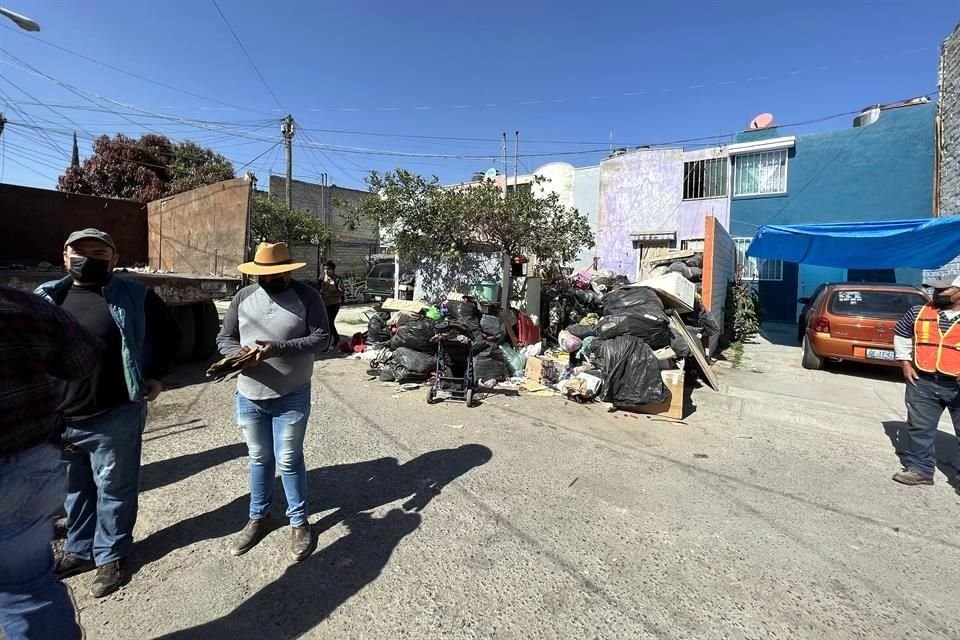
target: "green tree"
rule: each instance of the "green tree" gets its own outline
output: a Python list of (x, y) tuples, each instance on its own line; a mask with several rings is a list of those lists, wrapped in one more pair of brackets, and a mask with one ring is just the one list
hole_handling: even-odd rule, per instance
[(333, 240), (333, 234), (330, 228), (311, 213), (295, 209), (289, 209), (280, 201), (259, 192), (254, 195), (251, 222), (251, 240), (255, 245), (261, 242), (285, 242), (289, 244), (300, 242), (315, 244), (324, 244)]
[[(381, 174), (373, 171), (366, 180), (369, 189), (374, 195), (355, 206), (347, 218), (355, 224), (361, 219), (374, 219), (383, 231), (385, 240), (394, 247), (404, 261), (415, 262), (426, 260), (442, 263), (451, 272), (463, 268), (468, 261), (466, 254), (476, 248), (495, 249), (508, 258), (515, 255), (535, 256), (538, 260), (566, 264), (573, 260), (582, 249), (594, 247), (594, 237), (586, 217), (576, 210), (562, 205), (557, 194), (544, 189), (542, 194), (523, 189), (510, 191), (505, 195), (492, 179), (453, 187), (441, 187), (436, 177), (426, 178), (403, 169)], [(504, 269), (504, 291), (509, 290), (509, 271)], [(547, 181), (538, 177), (534, 185), (539, 187)]]
[(211, 184), (234, 178), (234, 169), (232, 164), (227, 158), (211, 149), (200, 145), (190, 140), (186, 140), (173, 144), (173, 157), (169, 164), (172, 175), (172, 180), (169, 188), (170, 194), (180, 193)]
[(118, 133), (115, 137), (102, 136), (93, 142), (93, 154), (80, 164), (70, 166), (58, 180), (58, 189), (62, 191), (147, 202), (205, 185), (211, 184), (234, 177), (233, 167), (223, 156), (190, 141), (175, 143), (163, 135), (147, 134), (135, 139)]

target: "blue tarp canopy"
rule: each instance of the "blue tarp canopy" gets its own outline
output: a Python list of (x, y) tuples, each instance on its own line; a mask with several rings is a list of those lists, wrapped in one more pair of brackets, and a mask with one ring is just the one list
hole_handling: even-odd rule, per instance
[(759, 228), (746, 254), (751, 257), (830, 267), (862, 269), (881, 269), (904, 268), (937, 269), (954, 260), (960, 253), (960, 216), (944, 218), (823, 224), (783, 225), (765, 225)]

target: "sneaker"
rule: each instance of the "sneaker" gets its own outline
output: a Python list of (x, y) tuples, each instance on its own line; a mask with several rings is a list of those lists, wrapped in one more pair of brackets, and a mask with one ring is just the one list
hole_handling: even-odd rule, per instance
[(930, 485), (934, 485), (934, 480), (932, 476), (927, 476), (913, 469), (906, 468), (896, 474), (891, 478), (895, 481), (902, 484), (911, 486)]
[(114, 561), (97, 568), (97, 572), (92, 584), (90, 592), (93, 597), (98, 598), (104, 597), (116, 591), (127, 582), (129, 575), (124, 569), (121, 561)]
[(254, 519), (249, 520), (245, 527), (235, 538), (231, 550), (232, 555), (237, 556), (243, 555), (259, 543), (266, 535), (270, 529), (270, 516), (268, 515), (263, 518), (254, 520)]
[(305, 559), (312, 553), (314, 538), (312, 530), (309, 524), (299, 526), (291, 526), (292, 535), (291, 554), (294, 560), (299, 562)]
[(92, 560), (86, 559), (70, 554), (64, 554), (57, 562), (55, 568), (55, 573), (61, 580), (90, 571), (96, 568), (96, 563)]

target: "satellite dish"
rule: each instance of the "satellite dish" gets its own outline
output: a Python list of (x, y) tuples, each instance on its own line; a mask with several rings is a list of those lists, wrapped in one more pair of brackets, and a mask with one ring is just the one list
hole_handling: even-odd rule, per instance
[(495, 179), (498, 173), (496, 168), (489, 168), (484, 174), (484, 178), (487, 179)]
[(773, 123), (774, 117), (772, 113), (762, 113), (758, 115), (750, 122), (749, 129), (754, 130), (767, 128)]

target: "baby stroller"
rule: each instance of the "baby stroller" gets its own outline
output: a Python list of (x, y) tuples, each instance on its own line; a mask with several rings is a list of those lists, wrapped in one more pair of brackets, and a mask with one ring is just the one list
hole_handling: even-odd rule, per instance
[(436, 363), (434, 380), (428, 391), (426, 402), (431, 405), (444, 400), (464, 401), (468, 407), (473, 407), (474, 394), (477, 387), (473, 369), (473, 350), (469, 333), (466, 327), (458, 323), (448, 321), (436, 324), (434, 340), (437, 344)]

